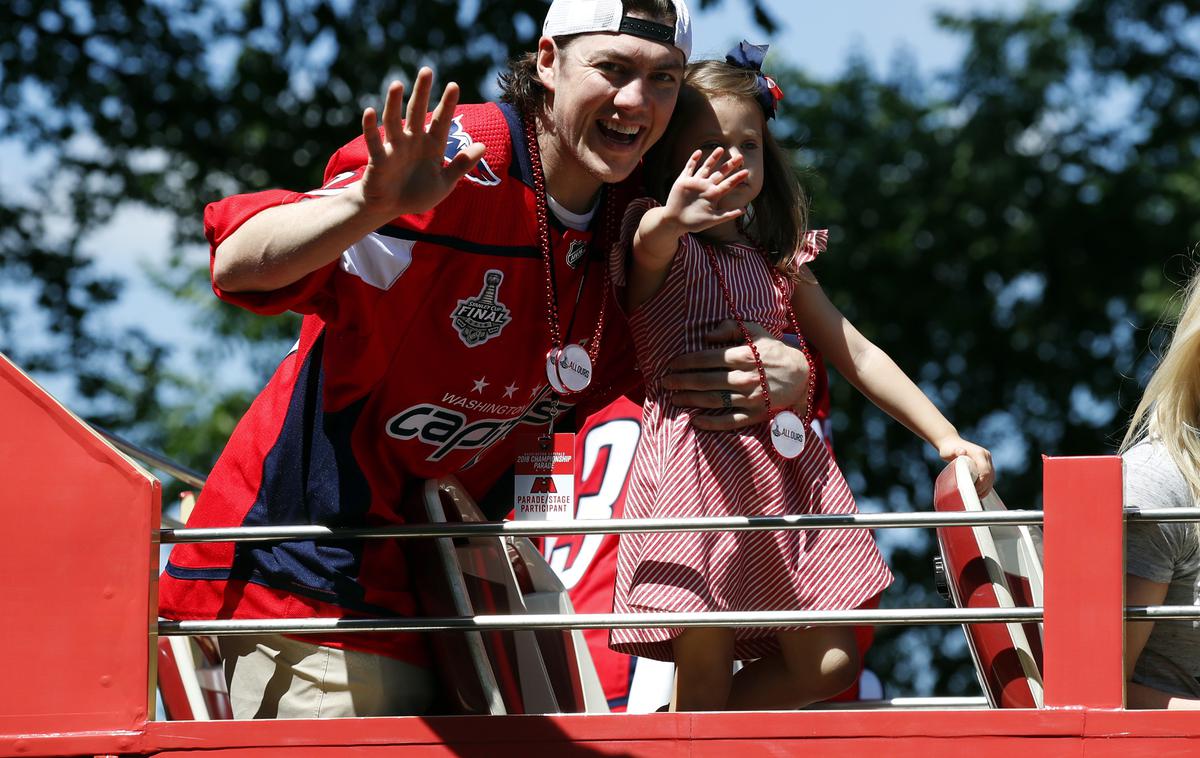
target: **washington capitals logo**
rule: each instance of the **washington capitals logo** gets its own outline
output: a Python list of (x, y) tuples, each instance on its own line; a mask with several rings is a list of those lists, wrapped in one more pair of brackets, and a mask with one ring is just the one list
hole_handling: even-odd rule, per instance
[(476, 297), (459, 300), (457, 306), (451, 316), (453, 325), (465, 345), (470, 348), (482, 344), (499, 335), (504, 326), (511, 321), (511, 314), (508, 308), (498, 301), (498, 289), (503, 280), (503, 272), (493, 269), (486, 271), (483, 288)]
[[(460, 116), (456, 116), (452, 121), (451, 128), (448, 135), (444, 153), (444, 159), (447, 163), (453, 159), (455, 155), (474, 143), (473, 137), (463, 129)], [(501, 180), (492, 170), (485, 159), (481, 159), (466, 175), (466, 179), (484, 186), (494, 186), (500, 184)]]

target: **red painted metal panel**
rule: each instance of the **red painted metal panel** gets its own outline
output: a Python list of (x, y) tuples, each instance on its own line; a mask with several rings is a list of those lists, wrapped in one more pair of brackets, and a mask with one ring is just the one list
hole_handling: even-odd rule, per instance
[(1161, 738), (1144, 738), (1140, 735), (1125, 735), (1117, 738), (1087, 739), (1083, 742), (1083, 757), (1088, 758), (1131, 758), (1131, 756), (1145, 756), (1149, 758), (1194, 758), (1200, 754), (1200, 739), (1193, 737)]
[[(1084, 735), (1091, 737), (1099, 736), (1118, 737), (1158, 737), (1189, 738), (1200, 741), (1200, 726), (1195, 711), (1177, 710), (1171, 711), (1161, 710), (1106, 711), (1097, 711), (1087, 713)], [(1194, 754), (1200, 756), (1200, 749)], [(1200, 748), (1200, 742), (1196, 746)]]
[(613, 715), (520, 716), (471, 716), (420, 718), (356, 719), (349, 728), (346, 721), (206, 722), (148, 723), (146, 745), (159, 749), (213, 749), (288, 745), (389, 744), (405, 746), (445, 742), (456, 748), (473, 744), (545, 743), (646, 741), (741, 740), (765, 742), (801, 738), (838, 738), (853, 743), (856, 739), (878, 737), (900, 739), (1032, 736), (1047, 738), (1080, 737), (1084, 728), (1084, 713), (1023, 710), (920, 711), (897, 710), (871, 711)]
[(1200, 746), (1194, 715), (1167, 712), (1056, 710), (985, 710), (945, 711), (899, 710), (871, 711), (622, 715), (412, 717), (344, 720), (148, 722), (144, 734), (44, 735), (7, 743), (0, 739), (0, 754), (39, 756), (107, 752), (148, 755), (237, 756), (383, 754), (426, 756), (587, 755), (736, 755), (740, 758), (761, 755), (878, 755), (899, 756), (970, 755), (974, 758), (1099, 755), (1119, 755), (1108, 748), (1119, 744), (1122, 756), (1174, 756), (1193, 745)]
[[(859, 756), (872, 754), (896, 756), (970, 755), (974, 758), (1084, 755), (1084, 746), (1109, 739), (1107, 734), (1087, 734), (1088, 712), (1018, 710), (920, 711), (898, 710), (868, 711), (689, 714), (528, 716), (367, 719), (341, 721), (150, 723), (142, 749), (145, 753), (203, 750), (205, 755), (266, 755), (287, 746), (304, 755), (318, 754), (315, 749), (403, 748), (403, 755), (468, 756), (625, 754), (710, 756), (805, 755)], [(1125, 756), (1158, 755), (1158, 746), (1178, 744), (1198, 732), (1194, 724), (1178, 719), (1151, 729), (1142, 726), (1153, 713), (1119, 712), (1111, 715), (1113, 725), (1123, 725)]]
[(147, 720), (152, 664), (151, 631), (156, 620), (155, 593), (160, 496), (158, 481), (134, 467), (0, 354), (0, 522), (0, 572), (5, 590), (0, 601), (0, 647), (5, 653), (3, 684), (0, 688), (0, 751), (22, 734), (136, 730)]
[(1045, 703), (1049, 708), (1123, 708), (1124, 689), (1123, 664), (1124, 526), (1121, 489), (1121, 461), (1119, 457), (1044, 458), (1044, 601)]

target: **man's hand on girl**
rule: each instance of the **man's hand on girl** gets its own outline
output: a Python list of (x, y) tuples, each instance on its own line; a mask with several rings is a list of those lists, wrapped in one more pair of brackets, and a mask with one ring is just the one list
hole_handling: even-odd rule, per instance
[[(724, 415), (694, 415), (691, 423), (698, 429), (720, 431), (739, 429), (768, 420), (754, 354), (746, 343), (735, 321), (729, 319), (722, 322), (705, 336), (708, 342), (731, 347), (718, 347), (681, 355), (671, 362), (662, 383), (664, 388), (673, 390), (672, 403), (677, 407), (714, 409), (729, 408)], [(746, 327), (753, 339), (767, 377), (773, 409), (800, 407), (807, 399), (808, 365), (803, 353), (774, 338), (763, 326), (747, 322)]]
[(946, 462), (950, 462), (961, 456), (967, 456), (975, 473), (975, 486), (977, 493), (981, 496), (985, 495), (991, 490), (994, 483), (995, 472), (990, 451), (981, 446), (956, 436), (943, 441), (938, 446), (938, 456)]

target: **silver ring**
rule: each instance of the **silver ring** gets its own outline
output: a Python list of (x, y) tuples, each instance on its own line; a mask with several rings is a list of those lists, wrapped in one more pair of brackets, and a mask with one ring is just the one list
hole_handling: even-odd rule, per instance
[(732, 396), (732, 392), (728, 390), (722, 390), (718, 393), (720, 396), (723, 409), (733, 409)]

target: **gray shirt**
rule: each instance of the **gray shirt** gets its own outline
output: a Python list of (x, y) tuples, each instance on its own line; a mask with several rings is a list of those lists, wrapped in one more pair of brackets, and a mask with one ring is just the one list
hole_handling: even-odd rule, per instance
[[(1200, 525), (1192, 522), (1164, 523), (1130, 522), (1126, 534), (1126, 573), (1155, 582), (1169, 584), (1164, 605), (1200, 605)], [(1200, 622), (1194, 621), (1156, 621), (1152, 632), (1135, 666), (1134, 682), (1179, 695), (1200, 698)], [(1184, 477), (1161, 445), (1143, 441), (1123, 455), (1124, 507), (1136, 509), (1182, 508), (1197, 506)]]

